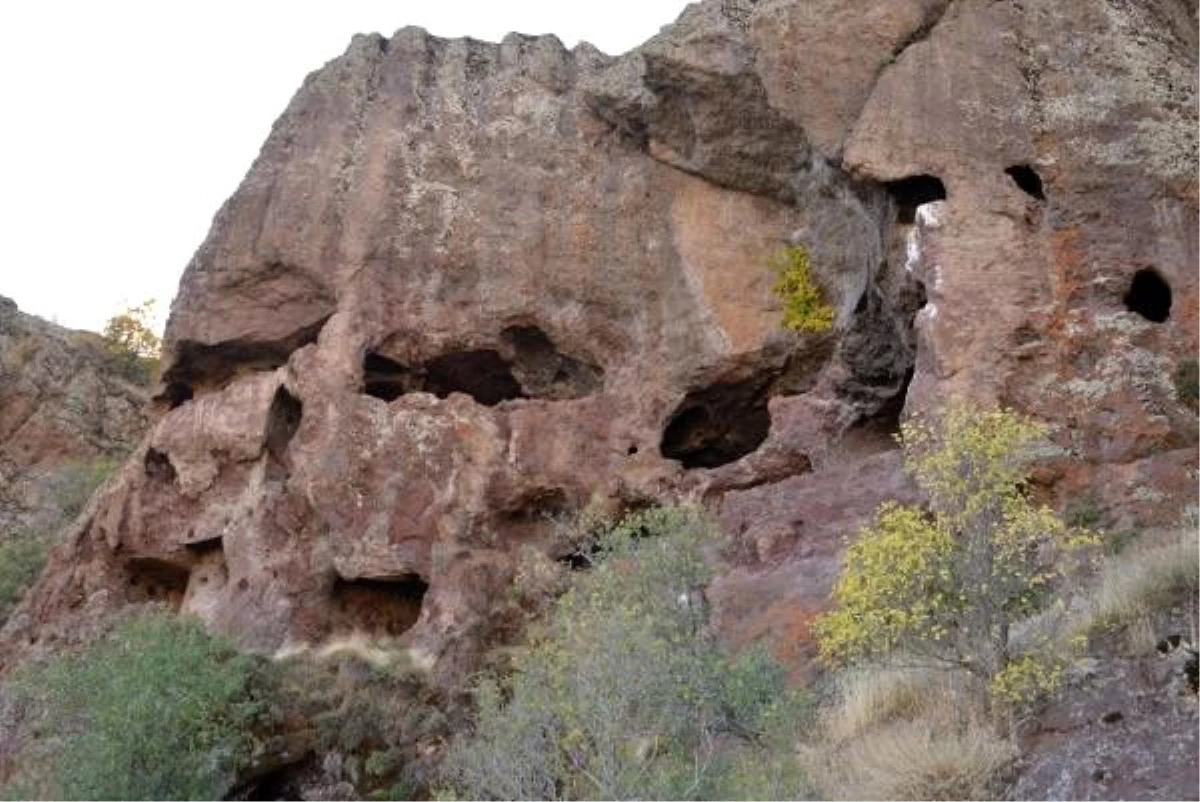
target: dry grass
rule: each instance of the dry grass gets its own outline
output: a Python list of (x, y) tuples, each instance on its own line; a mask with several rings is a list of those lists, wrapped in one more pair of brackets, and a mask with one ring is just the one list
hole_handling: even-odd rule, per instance
[(839, 677), (839, 700), (824, 713), (820, 736), (802, 750), (805, 767), (825, 797), (845, 799), (992, 799), (998, 790), (997, 783), (1016, 756), (1016, 747), (996, 734), (981, 711), (982, 692), (977, 682), (958, 672), (937, 669), (893, 667), (855, 670)]
[(1069, 630), (1072, 635), (1083, 635), (1124, 628), (1134, 633), (1153, 614), (1192, 598), (1193, 602), (1200, 584), (1200, 546), (1195, 528), (1182, 527), (1170, 531), (1145, 534), (1139, 542), (1118, 554), (1105, 560), (1089, 589), (1071, 610)]
[(871, 800), (884, 799), (968, 800), (997, 798), (998, 783), (1005, 770), (1018, 755), (1015, 745), (997, 735), (989, 725), (970, 719), (958, 726), (934, 719), (922, 717), (914, 720), (893, 722), (872, 730), (844, 746), (839, 752), (832, 777), (827, 771), (822, 789), (833, 792), (832, 798)]

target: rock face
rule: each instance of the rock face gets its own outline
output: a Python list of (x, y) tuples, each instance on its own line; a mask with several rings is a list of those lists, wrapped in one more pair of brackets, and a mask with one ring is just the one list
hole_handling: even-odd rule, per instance
[[(149, 599), (167, 600), (252, 648), (268, 652), (356, 631), (398, 636), (442, 676), (457, 677), (508, 631), (505, 602), (522, 545), (565, 560), (573, 545), (556, 537), (555, 520), (593, 508), (612, 512), (675, 498), (708, 503), (736, 540), (737, 566), (713, 589), (721, 621), (734, 640), (762, 632), (803, 655), (808, 619), (824, 605), (844, 541), (884, 497), (912, 497), (890, 439), (902, 411), (931, 411), (950, 395), (1015, 405), (1050, 422), (1056, 447), (1037, 476), (1041, 492), (1060, 505), (1095, 491), (1110, 522), (1172, 519), (1195, 492), (1196, 413), (1172, 377), (1196, 352), (1195, 8), (1174, 0), (1073, 2), (712, 0), (689, 7), (674, 26), (617, 60), (584, 45), (567, 52), (554, 37), (445, 41), (408, 27), (388, 39), (365, 35), (304, 83), (188, 268), (171, 311), (157, 423), (114, 482), (91, 506), (6, 634), (51, 637), (66, 616)], [(833, 332), (806, 336), (782, 331), (770, 259), (787, 245), (804, 245), (837, 316)]]
[(134, 449), (149, 425), (148, 391), (123, 380), (106, 358), (95, 335), (67, 330), (20, 312), (13, 301), (0, 296), (0, 537), (30, 525), (46, 523), (45, 511), (57, 503), (56, 494), (62, 492), (63, 471), (85, 466), (100, 458), (121, 458)]

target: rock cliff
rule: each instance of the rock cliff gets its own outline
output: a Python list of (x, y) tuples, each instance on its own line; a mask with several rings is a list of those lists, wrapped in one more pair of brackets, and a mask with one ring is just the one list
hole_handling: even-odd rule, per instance
[[(346, 52), (306, 79), (188, 267), (170, 313), (156, 423), (119, 475), (88, 508), (5, 636), (53, 639), (71, 617), (143, 600), (167, 600), (251, 648), (269, 653), (357, 631), (398, 636), (440, 677), (457, 677), (511, 631), (506, 600), (523, 545), (569, 565), (573, 544), (556, 537), (557, 519), (683, 498), (706, 502), (737, 541), (736, 565), (712, 591), (723, 629), (737, 642), (769, 634), (779, 649), (803, 657), (809, 619), (824, 606), (844, 540), (883, 498), (913, 496), (889, 437), (902, 413), (932, 409), (952, 395), (1017, 406), (1050, 423), (1055, 445), (1037, 476), (1037, 491), (1061, 507), (1086, 498), (1113, 527), (1168, 522), (1196, 495), (1196, 400), (1174, 380), (1197, 356), (1196, 15), (1189, 2), (928, 0), (705, 0), (640, 48), (614, 59), (585, 44), (568, 51), (554, 38), (511, 35), (499, 44), (435, 38), (418, 29), (355, 38)], [(804, 246), (837, 314), (833, 331), (814, 335), (782, 331), (771, 257), (789, 245)]]
[(94, 334), (70, 331), (20, 312), (14, 302), (0, 295), (0, 538), (32, 525), (54, 525), (63, 523), (48, 512), (62, 501), (60, 496), (71, 493), (69, 474), (102, 459), (122, 459), (137, 445), (149, 426), (148, 395), (146, 389), (122, 380)]

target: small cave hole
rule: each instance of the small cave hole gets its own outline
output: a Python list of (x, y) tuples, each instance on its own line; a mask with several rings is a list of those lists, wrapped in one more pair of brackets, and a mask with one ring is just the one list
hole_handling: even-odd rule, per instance
[(518, 523), (523, 522), (538, 522), (562, 519), (570, 515), (576, 510), (576, 506), (571, 500), (565, 491), (559, 488), (542, 488), (526, 494), (515, 503), (506, 514), (509, 521)]
[(1152, 269), (1143, 269), (1136, 272), (1124, 300), (1127, 310), (1138, 314), (1149, 321), (1157, 323), (1165, 322), (1169, 317), (1172, 304), (1172, 295), (1170, 287), (1158, 272)]
[(594, 547), (589, 549), (580, 549), (555, 558), (557, 562), (573, 572), (584, 571), (590, 570), (594, 565), (598, 549)]
[(268, 414), (265, 437), (267, 451), (272, 460), (282, 465), (287, 447), (299, 428), (302, 416), (303, 408), (302, 402), (281, 385), (275, 392)]
[(1030, 165), (1020, 164), (1011, 166), (1005, 169), (1005, 173), (1013, 180), (1017, 187), (1028, 195), (1040, 201), (1045, 201), (1045, 197), (1042, 179)]
[(132, 558), (125, 565), (126, 579), (125, 600), (130, 603), (164, 603), (176, 611), (180, 609), (185, 595), (190, 575), (189, 570), (173, 563), (153, 558)]
[(944, 184), (940, 178), (926, 174), (907, 177), (885, 183), (885, 187), (897, 206), (897, 223), (911, 225), (915, 223), (917, 207), (923, 204), (946, 199), (947, 195)]
[(171, 381), (165, 388), (161, 394), (154, 399), (157, 403), (164, 404), (170, 410), (176, 409), (194, 397), (194, 391), (191, 385), (182, 381)]
[(527, 397), (507, 364), (496, 351), (489, 349), (454, 352), (431, 360), (425, 364), (425, 380), (423, 389), (443, 399), (455, 391), (465, 393), (484, 406), (493, 406), (503, 401)]
[(418, 620), (428, 585), (421, 577), (414, 573), (386, 578), (364, 578), (349, 580), (339, 577), (335, 580), (332, 592), (332, 613), (334, 630), (361, 631), (374, 636), (399, 636), (411, 628)]
[(563, 400), (580, 398), (598, 391), (603, 384), (604, 371), (593, 363), (561, 352), (547, 334), (537, 326), (510, 326), (501, 333), (501, 353), (509, 362), (524, 392), (531, 397), (552, 400)]
[(1192, 693), (1200, 692), (1200, 654), (1193, 650), (1190, 655), (1185, 664), (1185, 674), (1188, 686)]
[(144, 458), (144, 468), (147, 477), (169, 484), (175, 481), (177, 474), (168, 456), (165, 452), (149, 447)]
[(661, 452), (664, 458), (678, 460), (685, 469), (717, 467), (734, 461), (756, 450), (766, 438), (770, 427), (770, 417), (767, 406), (769, 383), (759, 376), (745, 381), (716, 384), (688, 393), (667, 422), (661, 444)]
[(366, 394), (390, 403), (409, 390), (408, 371), (400, 364), (386, 357), (369, 351), (364, 358), (363, 373), (363, 390)]

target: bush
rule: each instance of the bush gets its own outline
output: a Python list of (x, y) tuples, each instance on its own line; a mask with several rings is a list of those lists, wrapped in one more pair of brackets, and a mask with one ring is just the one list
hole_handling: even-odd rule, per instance
[(711, 576), (702, 552), (716, 537), (713, 528), (693, 510), (674, 508), (639, 512), (600, 536), (596, 566), (555, 604), (543, 629), (517, 657), (511, 677), (482, 679), (477, 685), (477, 716), (473, 732), (452, 745), (444, 765), (444, 778), (457, 792), (476, 799), (629, 798), (793, 798), (804, 788), (791, 752), (800, 721), (797, 697), (785, 690), (783, 670), (771, 657), (757, 650), (733, 659), (720, 651), (708, 629), (702, 589)]
[(32, 523), (0, 541), (0, 626), (5, 622), (15, 606), (22, 591), (36, 580), (45, 566), (50, 545), (59, 529), (78, 515), (97, 486), (110, 475), (116, 464), (112, 459), (101, 457), (89, 462), (72, 463), (60, 472), (47, 478), (45, 482), (47, 499)]
[(16, 605), (22, 592), (37, 579), (45, 565), (49, 546), (48, 539), (31, 529), (26, 529), (5, 540), (0, 542), (0, 626), (4, 623)]
[(1194, 407), (1200, 397), (1200, 363), (1195, 359), (1185, 359), (1178, 364), (1174, 376), (1174, 382), (1178, 399)]
[(817, 630), (822, 656), (832, 664), (860, 661), (901, 651), (961, 668), (986, 681), (997, 680), (1006, 697), (1019, 679), (1059, 677), (1050, 664), (1038, 672), (1031, 663), (1037, 649), (1014, 656), (1009, 632), (1015, 622), (1041, 609), (1071, 567), (1067, 552), (1095, 542), (1094, 536), (1068, 528), (1049, 508), (1033, 506), (1023, 494), (1023, 482), (1033, 446), (1045, 434), (1042, 427), (1010, 411), (982, 411), (957, 403), (948, 407), (937, 424), (918, 419), (901, 427), (906, 467), (929, 497), (930, 511), (888, 503), (879, 509), (875, 521), (848, 550), (843, 571), (834, 588), (835, 610), (818, 621)]
[(804, 333), (823, 333), (832, 329), (835, 315), (831, 306), (826, 302), (821, 288), (815, 281), (812, 274), (809, 255), (803, 247), (793, 246), (784, 249), (773, 257), (770, 264), (777, 276), (773, 291), (784, 303), (783, 328)]
[(40, 729), (51, 735), (48, 754), (41, 755), (48, 763), (52, 796), (69, 799), (219, 799), (231, 786), (234, 773), (249, 755), (248, 729), (259, 710), (250, 689), (255, 670), (252, 659), (237, 654), (228, 644), (208, 636), (199, 624), (156, 610), (125, 620), (79, 655), (60, 655), (44, 665), (24, 672), (16, 683), (26, 707), (38, 710)]

